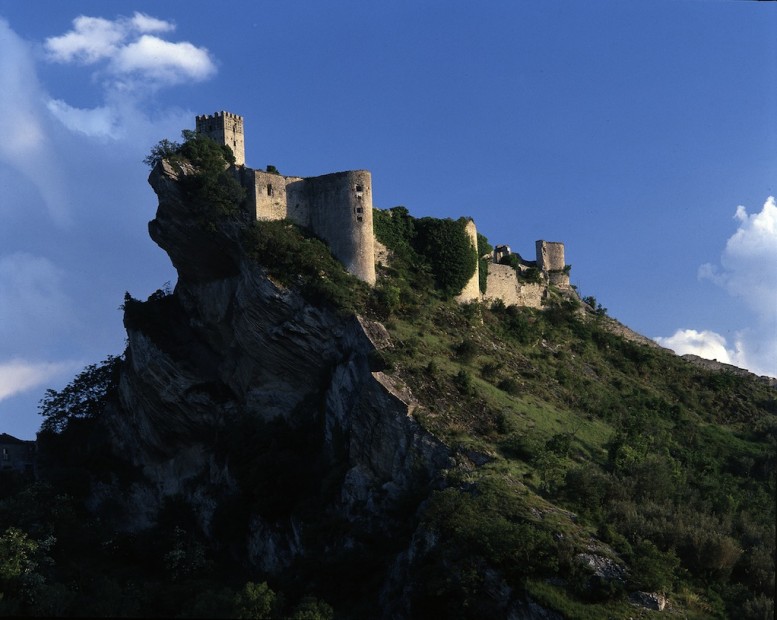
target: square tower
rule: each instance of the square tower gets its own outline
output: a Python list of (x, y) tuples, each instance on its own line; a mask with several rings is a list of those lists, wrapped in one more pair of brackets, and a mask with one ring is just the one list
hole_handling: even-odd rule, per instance
[(245, 165), (244, 126), (244, 117), (228, 112), (223, 111), (208, 115), (196, 116), (196, 132), (207, 136), (219, 143), (230, 147), (235, 157), (235, 165)]

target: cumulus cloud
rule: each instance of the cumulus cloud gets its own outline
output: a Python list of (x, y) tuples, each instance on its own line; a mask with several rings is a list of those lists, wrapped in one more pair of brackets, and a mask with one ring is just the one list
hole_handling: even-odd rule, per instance
[(80, 16), (73, 20), (73, 29), (63, 35), (48, 38), (45, 43), (48, 58), (54, 62), (92, 65), (106, 60), (105, 72), (119, 81), (109, 83), (127, 88), (127, 78), (136, 78), (130, 85), (134, 88), (177, 84), (187, 80), (200, 81), (208, 78), (215, 73), (215, 65), (207, 50), (187, 42), (170, 42), (155, 35), (175, 30), (174, 24), (136, 11), (132, 18), (121, 17), (115, 20), (84, 16)]
[(15, 359), (0, 364), (0, 401), (44, 385), (74, 372), (81, 364), (68, 361), (51, 363), (47, 362), (30, 362), (19, 359)]
[(728, 240), (720, 261), (720, 267), (708, 263), (699, 267), (699, 278), (710, 280), (723, 288), (732, 295), (740, 298), (761, 318), (774, 318), (777, 314), (777, 207), (774, 197), (769, 197), (759, 213), (749, 214), (744, 206), (737, 207), (734, 217), (739, 223), (738, 231)]
[(174, 42), (162, 37), (175, 30), (175, 24), (137, 11), (132, 17), (121, 17), (111, 20), (100, 17), (80, 16), (74, 19), (72, 29), (64, 34), (46, 39), (44, 46), (49, 61), (88, 67), (95, 83), (101, 85), (103, 101), (92, 107), (76, 107), (61, 98), (50, 98), (47, 107), (50, 114), (71, 131), (94, 138), (116, 140), (138, 133), (133, 125), (139, 120), (137, 112), (144, 99), (161, 88), (205, 80), (216, 74), (216, 65), (208, 50), (186, 41)]
[(65, 34), (47, 39), (45, 46), (51, 60), (62, 62), (80, 62), (86, 64), (92, 64), (115, 53), (119, 45), (127, 35), (126, 20), (114, 22), (101, 18), (79, 16), (73, 20), (73, 29)]
[(117, 74), (137, 74), (145, 78), (170, 85), (190, 80), (199, 81), (206, 79), (215, 72), (215, 67), (210, 58), (207, 50), (195, 46), (188, 42), (172, 43), (150, 35), (143, 35), (140, 39), (122, 47), (114, 57), (112, 68)]
[(700, 266), (698, 273), (699, 279), (711, 281), (742, 302), (751, 314), (741, 313), (746, 325), (736, 333), (736, 342), (730, 347), (722, 336), (711, 331), (679, 330), (671, 337), (655, 338), (657, 342), (681, 354), (690, 353), (743, 367), (759, 374), (777, 376), (777, 204), (774, 197), (768, 197), (760, 212), (749, 214), (744, 206), (738, 206), (733, 217), (738, 223), (738, 229), (728, 240), (722, 253), (719, 265), (707, 263)]
[(729, 364), (733, 364), (737, 356), (736, 351), (730, 351), (727, 347), (727, 342), (724, 337), (712, 331), (697, 331), (693, 329), (678, 329), (672, 336), (655, 338), (656, 342), (662, 346), (670, 349), (679, 355), (691, 354)]

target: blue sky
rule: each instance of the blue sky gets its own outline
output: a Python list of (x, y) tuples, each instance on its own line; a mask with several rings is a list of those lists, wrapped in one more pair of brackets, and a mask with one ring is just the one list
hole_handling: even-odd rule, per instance
[(474, 217), (481, 233), (531, 258), (536, 238), (565, 242), (572, 279), (583, 295), (593, 295), (626, 325), (681, 352), (693, 352), (777, 376), (777, 246), (775, 89), (777, 82), (777, 7), (772, 3), (709, 0), (553, 2), (230, 2), (0, 2), (0, 326), (0, 431), (32, 438), (40, 423), (36, 405), (47, 387), (62, 388), (82, 367), (124, 350), (120, 306), (125, 290), (142, 299), (176, 277), (165, 254), (149, 239), (146, 226), (157, 208), (142, 159), (160, 138), (176, 139), (197, 114), (228, 110), (246, 117), (246, 159), (253, 168), (274, 164), (282, 173), (306, 176), (361, 167), (372, 170), (375, 207), (407, 206), (415, 216)]

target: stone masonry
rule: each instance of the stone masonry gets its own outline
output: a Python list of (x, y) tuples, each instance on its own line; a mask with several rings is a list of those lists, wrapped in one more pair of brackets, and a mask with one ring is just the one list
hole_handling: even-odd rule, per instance
[(283, 176), (279, 174), (248, 168), (245, 164), (243, 117), (222, 111), (211, 116), (197, 116), (196, 121), (197, 131), (233, 148), (239, 170), (239, 178), (248, 191), (250, 207), (256, 220), (273, 220), (288, 219), (311, 230), (327, 243), (333, 255), (342, 262), (348, 271), (369, 284), (374, 285), (376, 280), (372, 215), (372, 185), (370, 172), (363, 170), (340, 172), (314, 177)]
[[(376, 282), (375, 259), (376, 242), (373, 231), (372, 181), (370, 172), (365, 170), (338, 172), (315, 177), (284, 176), (275, 172), (255, 170), (245, 165), (244, 120), (242, 116), (223, 111), (196, 117), (196, 130), (231, 148), (235, 156), (239, 179), (249, 194), (248, 203), (253, 216), (258, 220), (275, 220), (288, 219), (310, 230), (327, 243), (332, 253), (350, 273), (373, 286)], [(537, 240), (536, 245), (536, 263), (523, 261), (519, 266), (522, 272), (534, 266), (542, 273), (542, 283), (523, 282), (512, 266), (499, 264), (501, 258), (511, 254), (509, 246), (498, 246), (489, 266), (486, 292), (482, 295), (479, 289), (479, 267), (456, 299), (461, 302), (501, 299), (505, 304), (540, 308), (547, 295), (549, 285), (569, 290), (569, 275), (564, 263), (564, 243)], [(477, 231), (474, 221), (467, 222), (466, 231), (476, 249), (477, 245)]]

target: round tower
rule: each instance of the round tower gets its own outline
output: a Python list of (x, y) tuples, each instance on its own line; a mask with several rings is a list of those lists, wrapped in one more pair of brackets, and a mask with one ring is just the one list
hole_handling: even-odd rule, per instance
[(349, 272), (371, 285), (376, 282), (372, 206), (372, 187), (370, 171), (358, 170), (336, 173), (305, 179), (309, 203), (310, 228), (327, 243), (333, 255), (342, 262)]
[[(479, 280), (479, 259), (476, 263), (475, 271), (473, 275), (456, 298), (458, 302), (463, 303), (480, 300), (481, 296)], [(477, 230), (474, 221), (470, 219), (466, 224), (465, 231), (469, 238), (475, 253), (477, 253)]]

